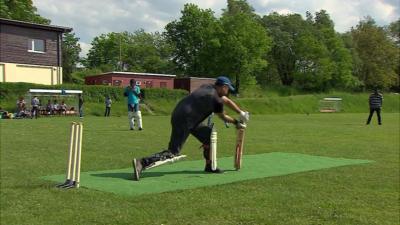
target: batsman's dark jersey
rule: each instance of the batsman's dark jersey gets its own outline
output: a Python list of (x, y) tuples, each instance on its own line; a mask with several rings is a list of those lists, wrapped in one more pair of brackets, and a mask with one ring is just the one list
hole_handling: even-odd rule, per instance
[(184, 126), (189, 129), (193, 129), (200, 123), (206, 119), (211, 113), (223, 113), (223, 103), (222, 99), (218, 96), (217, 92), (213, 85), (209, 85), (202, 85), (202, 86), (180, 101), (175, 108), (172, 114), (171, 122), (173, 126)]
[(160, 152), (148, 157), (142, 158), (141, 162), (144, 167), (146, 167), (157, 161), (163, 160), (167, 158), (171, 158), (179, 154), (183, 145), (190, 134), (194, 135), (203, 145), (203, 154), (206, 160), (209, 159), (209, 146), (210, 142), (211, 128), (201, 123), (203, 121), (212, 113), (223, 113), (223, 100), (218, 95), (214, 85), (209, 84), (202, 86), (180, 101), (175, 108), (172, 114), (171, 121), (172, 128), (169, 145), (167, 150)]
[(198, 140), (204, 144), (209, 144), (211, 132), (211, 128), (201, 124), (211, 113), (223, 113), (223, 101), (221, 97), (220, 98), (213, 84), (207, 84), (203, 85), (179, 102), (173, 111), (171, 119), (172, 129), (170, 141), (168, 149), (173, 153), (176, 154), (180, 152), (182, 146), (190, 133), (195, 136)]

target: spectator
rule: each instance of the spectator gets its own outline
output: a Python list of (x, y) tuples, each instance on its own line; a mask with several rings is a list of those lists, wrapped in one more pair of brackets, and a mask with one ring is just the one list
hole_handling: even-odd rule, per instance
[(111, 116), (110, 115), (110, 113), (112, 101), (110, 97), (111, 96), (107, 96), (105, 102), (105, 112), (104, 116), (107, 117)]
[(9, 119), (8, 114), (9, 114), (8, 111), (4, 110), (0, 107), (0, 119)]
[(79, 111), (79, 114), (80, 118), (83, 118), (83, 104), (84, 102), (82, 94), (80, 94), (78, 95), (79, 101), (78, 107)]
[(26, 103), (23, 97), (21, 96), (17, 101), (17, 113), (18, 113), (25, 110)]
[(60, 113), (66, 115), (67, 110), (67, 106), (64, 101), (62, 101), (59, 107), (59, 109)]
[(54, 99), (53, 104), (53, 109), (52, 109), (54, 114), (59, 114), (60, 110), (59, 105), (56, 99), (55, 101)]
[(53, 103), (52, 105), (51, 100), (48, 100), (48, 102), (46, 106), (46, 109), (47, 115), (53, 115)]
[(31, 107), (32, 105), (31, 113), (32, 118), (31, 116), (32, 120), (34, 116), (37, 119), (39, 109), (40, 101), (37, 96), (34, 96), (31, 100)]
[(382, 125), (381, 116), (381, 109), (383, 101), (383, 95), (380, 93), (379, 93), (378, 89), (374, 89), (374, 92), (370, 95), (369, 100), (369, 104), (370, 112), (366, 125), (369, 125), (374, 112), (376, 111), (376, 112), (378, 119), (378, 124), (381, 125)]
[(26, 111), (25, 113), (26, 108), (24, 107), (26, 107), (26, 103), (24, 99), (25, 98), (21, 96), (17, 101), (16, 106), (17, 104), (17, 108), (16, 117), (19, 118), (23, 118), (27, 116)]

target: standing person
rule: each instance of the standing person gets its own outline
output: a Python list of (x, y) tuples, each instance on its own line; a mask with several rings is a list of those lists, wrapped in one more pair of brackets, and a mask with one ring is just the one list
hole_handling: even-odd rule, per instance
[(84, 102), (82, 94), (79, 94), (78, 97), (79, 100), (78, 105), (79, 114), (80, 118), (83, 118), (83, 104)]
[(20, 112), (25, 110), (25, 107), (26, 103), (24, 99), (25, 98), (21, 96), (17, 101), (16, 106), (17, 104), (17, 112)]
[(128, 99), (128, 116), (130, 128), (130, 130), (134, 130), (134, 126), (135, 120), (136, 119), (138, 125), (138, 129), (141, 130), (143, 129), (142, 122), (142, 117), (141, 112), (139, 109), (139, 97), (141, 93), (140, 88), (137, 84), (136, 86), (136, 82), (133, 78), (130, 81), (130, 86), (126, 87), (124, 93), (124, 97), (125, 95)]
[(32, 105), (31, 114), (32, 115), (31, 118), (32, 120), (34, 116), (37, 119), (39, 108), (40, 101), (37, 96), (34, 96), (31, 100), (31, 107)]
[(369, 125), (374, 112), (376, 111), (376, 112), (378, 119), (378, 124), (381, 125), (382, 125), (381, 116), (381, 109), (383, 101), (383, 95), (380, 93), (379, 93), (378, 89), (374, 89), (374, 92), (370, 95), (369, 100), (369, 104), (370, 112), (366, 125)]
[[(183, 145), (190, 134), (197, 138), (203, 145), (203, 156), (205, 159), (205, 172), (214, 173), (222, 173), (223, 171), (218, 168), (212, 171), (210, 155), (210, 139), (212, 128), (201, 123), (214, 112), (221, 119), (226, 122), (235, 124), (237, 129), (246, 127), (239, 120), (245, 123), (249, 121), (249, 113), (244, 111), (240, 108), (232, 100), (228, 98), (229, 92), (235, 90), (229, 78), (222, 76), (217, 78), (215, 84), (205, 84), (180, 101), (176, 106), (172, 113), (171, 120), (172, 129), (168, 149), (150, 156), (139, 159), (133, 159), (134, 175), (134, 180), (139, 180), (141, 172), (155, 162), (173, 158), (179, 156)], [(225, 113), (223, 106), (226, 105), (234, 111), (240, 114), (240, 119), (236, 120)]]
[(110, 113), (112, 101), (110, 97), (111, 96), (107, 96), (105, 102), (105, 112), (104, 116), (107, 117), (111, 116), (110, 115)]

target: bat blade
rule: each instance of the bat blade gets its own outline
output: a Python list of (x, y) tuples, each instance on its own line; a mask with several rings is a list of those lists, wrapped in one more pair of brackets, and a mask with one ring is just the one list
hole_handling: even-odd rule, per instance
[(236, 145), (234, 161), (234, 166), (236, 170), (239, 170), (241, 168), (242, 164), (242, 156), (243, 152), (244, 136), (245, 132), (244, 129), (238, 129)]

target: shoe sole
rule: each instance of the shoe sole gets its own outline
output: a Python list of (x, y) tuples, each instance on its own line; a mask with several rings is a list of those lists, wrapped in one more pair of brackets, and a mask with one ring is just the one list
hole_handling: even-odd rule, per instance
[(134, 160), (133, 158), (132, 165), (133, 163), (134, 174), (133, 172), (134, 176), (133, 178), (135, 181), (139, 181), (139, 172), (138, 174), (136, 163), (137, 163), (135, 158)]

